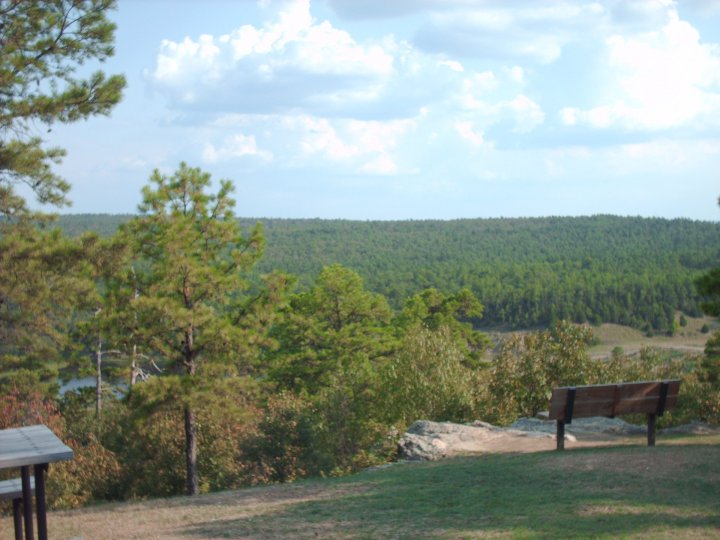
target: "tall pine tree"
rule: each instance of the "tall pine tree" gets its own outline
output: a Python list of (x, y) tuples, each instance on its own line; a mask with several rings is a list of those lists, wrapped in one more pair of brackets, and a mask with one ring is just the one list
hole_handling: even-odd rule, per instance
[(264, 328), (272, 319), (273, 305), (283, 287), (282, 278), (271, 280), (268, 287), (253, 296), (247, 294), (246, 274), (262, 255), (264, 243), (262, 228), (258, 225), (244, 236), (233, 213), (234, 201), (230, 198), (231, 182), (223, 180), (216, 195), (208, 193), (211, 181), (210, 175), (183, 163), (171, 177), (155, 171), (151, 178), (151, 185), (144, 188), (141, 215), (127, 224), (121, 231), (127, 237), (134, 255), (133, 287), (138, 292), (131, 301), (133, 313), (139, 320), (137, 327), (145, 349), (165, 359), (170, 373), (166, 382), (174, 381), (182, 407), (185, 431), (186, 489), (188, 494), (199, 494), (197, 408), (212, 391), (213, 380), (238, 374), (251, 368), (258, 345), (265, 343)]

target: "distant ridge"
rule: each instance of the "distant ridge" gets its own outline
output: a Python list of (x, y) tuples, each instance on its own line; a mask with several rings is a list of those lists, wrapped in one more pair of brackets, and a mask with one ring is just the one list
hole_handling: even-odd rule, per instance
[[(245, 227), (261, 221), (266, 231), (267, 249), (257, 271), (266, 272), (275, 269), (297, 275), (301, 287), (310, 285), (324, 265), (339, 263), (360, 273), (369, 288), (386, 296), (396, 307), (424, 288), (433, 287), (449, 292), (464, 287), (471, 288), (486, 306), (485, 316), (476, 323), (483, 326), (498, 325), (525, 327), (548, 324), (554, 320), (566, 318), (589, 323), (611, 322), (629, 325), (650, 332), (673, 332), (676, 309), (691, 315), (699, 315), (699, 302), (692, 280), (701, 271), (720, 265), (720, 223), (689, 220), (597, 215), (581, 217), (505, 218), (393, 221), (366, 221), (314, 219), (240, 218)], [(69, 234), (77, 235), (90, 230), (108, 236), (133, 215), (62, 215), (57, 223)]]

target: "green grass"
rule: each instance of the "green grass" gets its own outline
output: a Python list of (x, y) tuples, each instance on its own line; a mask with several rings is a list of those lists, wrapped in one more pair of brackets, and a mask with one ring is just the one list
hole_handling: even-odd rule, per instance
[(548, 538), (687, 537), (710, 538), (720, 536), (720, 447), (716, 445), (677, 445), (654, 447), (588, 449), (537, 454), (495, 455), (422, 464), (408, 464), (327, 483), (337, 494), (326, 499), (309, 501), (290, 506), (278, 513), (199, 526), (191, 535), (201, 537), (262, 537), (413, 538), (471, 538), (489, 536), (508, 536), (520, 538)]
[[(51, 536), (58, 539), (153, 538), (159, 539), (276, 538), (348, 538), (352, 539), (425, 538), (673, 538), (720, 538), (720, 435), (701, 437), (673, 437), (660, 440), (657, 447), (633, 446), (602, 447), (519, 454), (494, 454), (423, 463), (401, 464), (344, 478), (304, 481), (289, 485), (260, 487), (200, 496), (101, 505), (74, 511), (50, 513), (49, 520)], [(0, 522), (0, 539), (11, 538), (10, 520)]]

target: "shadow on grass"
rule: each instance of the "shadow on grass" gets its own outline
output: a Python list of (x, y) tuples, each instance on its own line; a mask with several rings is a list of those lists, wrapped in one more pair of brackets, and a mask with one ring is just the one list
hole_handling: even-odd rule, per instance
[(673, 537), (718, 537), (720, 529), (720, 446), (687, 445), (650, 448), (608, 448), (519, 455), (491, 455), (420, 464), (410, 464), (362, 474), (329, 484), (330, 495), (286, 504), (248, 517), (220, 519), (186, 527), (184, 535), (199, 538), (413, 538), (434, 537), (463, 538), (483, 536), (552, 537), (612, 537), (633, 535)]

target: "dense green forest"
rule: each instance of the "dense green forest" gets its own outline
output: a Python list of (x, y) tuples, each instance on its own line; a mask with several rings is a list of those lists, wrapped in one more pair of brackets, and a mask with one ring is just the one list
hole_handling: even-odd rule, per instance
[[(474, 322), (480, 327), (505, 326), (513, 328), (545, 326), (562, 319), (591, 323), (612, 322), (656, 332), (672, 332), (676, 309), (697, 317), (700, 313), (698, 296), (693, 283), (694, 276), (720, 263), (720, 223), (602, 215), (587, 217), (560, 217), (509, 219), (464, 219), (449, 221), (362, 221), (302, 219), (240, 219), (246, 231), (259, 220), (264, 226), (267, 243), (266, 253), (257, 268), (259, 272), (281, 270), (297, 276), (302, 289), (310, 285), (325, 265), (339, 263), (361, 274), (369, 290), (384, 295), (393, 307), (400, 308), (405, 299), (431, 286), (447, 294), (468, 287), (485, 306), (484, 315)], [(60, 217), (59, 225), (71, 236), (90, 230), (105, 236), (112, 234), (130, 215), (69, 215)]]
[[(36, 203), (65, 207), (70, 184), (51, 170), (65, 151), (45, 146), (36, 129), (108, 113), (120, 99), (125, 78), (98, 72), (85, 79), (75, 70), (89, 60), (103, 61), (112, 54), (114, 24), (104, 14), (115, 7), (113, 0), (55, 0), (51, 2), (7, 2), (0, 37), (9, 36), (0, 61), (0, 115), (5, 129), (0, 132), (0, 429), (43, 423), (73, 448), (74, 460), (52, 466), (47, 478), (49, 504), (54, 507), (72, 507), (100, 500), (191, 494), (317, 475), (341, 475), (395, 459), (397, 435), (416, 419), (466, 422), (478, 419), (501, 424), (538, 413), (556, 386), (682, 377), (684, 393), (676, 409), (662, 417), (665, 423), (720, 420), (720, 332), (709, 338), (705, 354), (677, 357), (648, 349), (627, 356), (617, 349), (609, 359), (591, 358), (592, 327), (574, 322), (618, 321), (653, 331), (673, 331), (675, 310), (699, 314), (695, 277), (708, 314), (720, 316), (720, 225), (690, 221), (609, 217), (392, 222), (237, 219), (231, 181), (212, 182), (210, 174), (181, 162), (173, 174), (151, 173), (136, 216), (64, 216), (55, 228), (52, 216), (33, 210), (16, 186), (25, 185)], [(502, 338), (490, 362), (483, 355), (490, 341), (480, 328), (495, 325), (522, 327), (548, 324), (547, 328)], [(60, 393), (60, 381), (94, 374), (95, 387)]]

